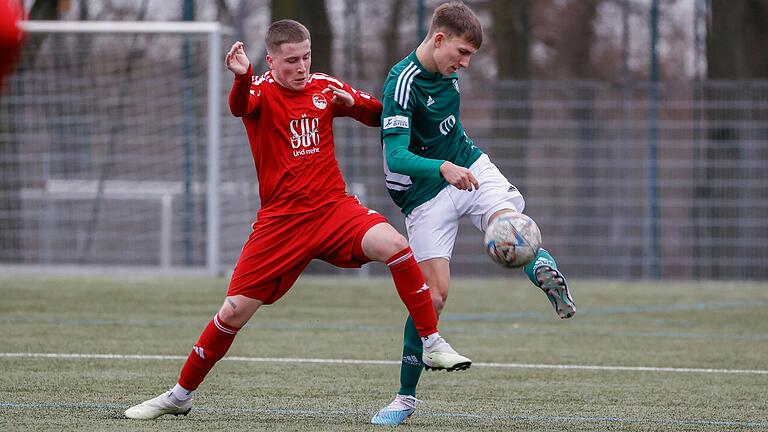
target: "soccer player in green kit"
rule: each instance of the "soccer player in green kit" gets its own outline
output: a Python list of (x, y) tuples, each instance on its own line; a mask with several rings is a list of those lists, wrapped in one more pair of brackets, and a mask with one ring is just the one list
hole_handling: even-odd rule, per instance
[[(466, 215), (479, 230), (484, 231), (494, 218), (503, 212), (522, 212), (525, 204), (523, 197), (481, 150), (474, 145), (459, 121), (460, 95), (457, 71), (469, 66), (470, 60), (482, 43), (482, 26), (473, 11), (461, 2), (452, 1), (441, 5), (434, 11), (429, 33), (417, 49), (393, 67), (386, 78), (383, 97), (382, 132), (387, 187), (393, 200), (404, 213), (410, 243), (415, 256), (426, 278), (438, 315), (442, 310), (447, 298), (450, 280), (449, 260), (452, 254), (460, 218)], [(414, 412), (417, 402), (415, 391), (422, 369), (420, 340), (410, 317), (406, 321), (400, 379), (401, 386), (394, 400), (370, 419), (373, 424), (399, 425)], [(551, 255), (543, 247), (533, 261), (523, 268), (534, 285), (544, 291), (560, 318), (569, 318), (575, 314), (576, 308), (565, 280)]]

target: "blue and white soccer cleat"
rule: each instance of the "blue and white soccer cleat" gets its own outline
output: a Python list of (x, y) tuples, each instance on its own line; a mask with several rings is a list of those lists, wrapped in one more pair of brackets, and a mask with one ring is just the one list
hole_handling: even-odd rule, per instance
[(544, 292), (560, 318), (565, 319), (572, 317), (576, 312), (576, 306), (568, 288), (564, 276), (556, 269), (544, 264), (543, 264), (536, 268), (534, 272), (540, 287)]
[(394, 400), (389, 404), (383, 408), (371, 418), (371, 424), (395, 426), (400, 425), (414, 413), (416, 406), (421, 401), (412, 396), (397, 394)]

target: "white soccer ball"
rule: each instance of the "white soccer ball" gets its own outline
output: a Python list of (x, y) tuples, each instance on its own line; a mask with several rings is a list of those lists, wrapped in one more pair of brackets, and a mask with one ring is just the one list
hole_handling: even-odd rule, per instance
[(541, 233), (535, 222), (525, 214), (517, 212), (505, 212), (495, 218), (485, 231), (484, 242), (486, 251), (493, 261), (502, 266), (512, 268), (524, 266), (533, 260), (539, 251), (541, 244)]

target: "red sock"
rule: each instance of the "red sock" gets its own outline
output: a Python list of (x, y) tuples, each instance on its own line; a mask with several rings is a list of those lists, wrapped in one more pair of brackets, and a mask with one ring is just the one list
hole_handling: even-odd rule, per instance
[(429, 289), (425, 283), (425, 279), (413, 255), (412, 249), (408, 247), (388, 259), (387, 263), (393, 278), (395, 286), (402, 301), (406, 306), (413, 320), (419, 336), (424, 337), (437, 332), (437, 317)]
[(203, 331), (198, 341), (189, 355), (181, 371), (178, 383), (187, 390), (191, 391), (196, 390), (205, 377), (215, 364), (219, 360), (225, 355), (232, 343), (239, 329), (223, 323), (217, 314)]

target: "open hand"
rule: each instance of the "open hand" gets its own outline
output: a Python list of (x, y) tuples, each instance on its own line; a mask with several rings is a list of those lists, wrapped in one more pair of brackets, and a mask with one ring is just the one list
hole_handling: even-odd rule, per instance
[(241, 75), (247, 72), (250, 62), (245, 52), (243, 42), (237, 41), (232, 46), (226, 56), (225, 64), (228, 69), (237, 75)]
[(346, 91), (340, 88), (336, 87), (332, 85), (327, 85), (329, 86), (322, 91), (323, 94), (332, 93), (334, 94), (330, 102), (349, 107), (354, 106), (354, 99), (352, 95)]

